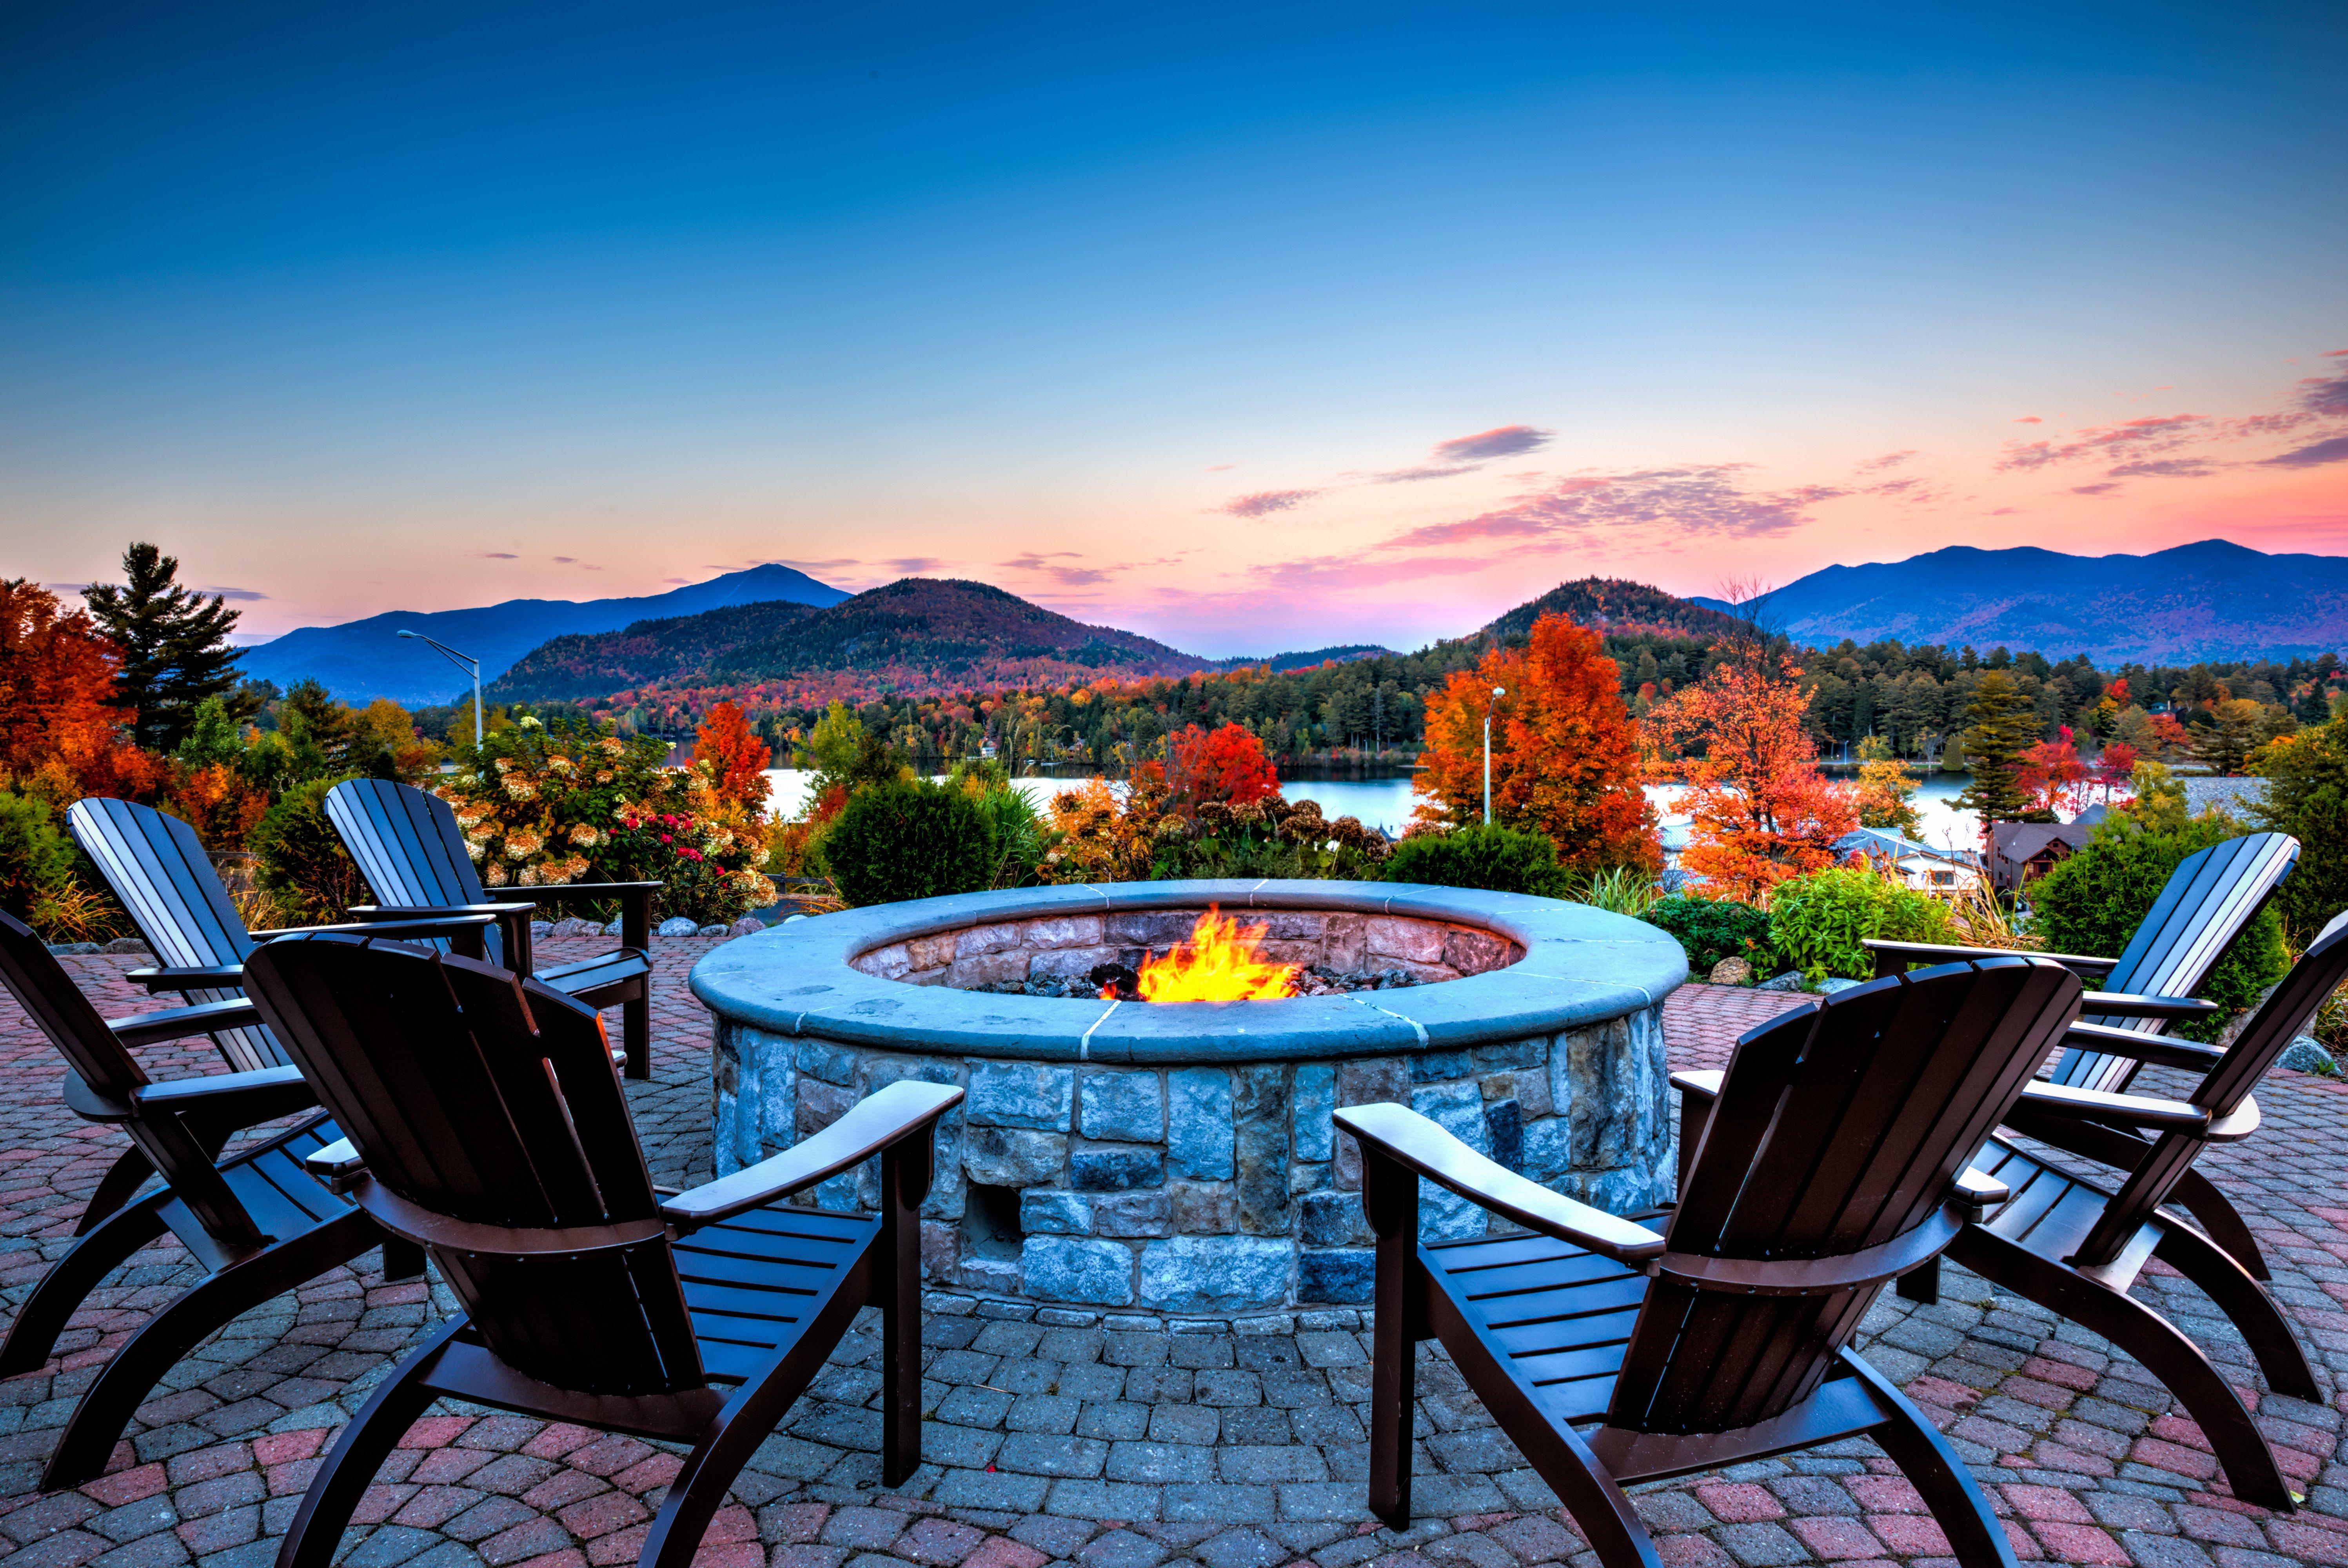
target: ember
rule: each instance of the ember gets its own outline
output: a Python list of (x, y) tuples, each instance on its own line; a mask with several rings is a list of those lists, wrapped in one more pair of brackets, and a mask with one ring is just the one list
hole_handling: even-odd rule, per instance
[[(1255, 956), (1268, 928), (1262, 924), (1241, 927), (1235, 920), (1220, 917), (1219, 908), (1211, 906), (1199, 916), (1189, 944), (1145, 959), (1139, 973), (1139, 995), (1151, 1003), (1282, 999), (1298, 995), (1298, 965), (1264, 963)], [(1119, 992), (1114, 985), (1102, 986), (1102, 998), (1115, 1000)]]

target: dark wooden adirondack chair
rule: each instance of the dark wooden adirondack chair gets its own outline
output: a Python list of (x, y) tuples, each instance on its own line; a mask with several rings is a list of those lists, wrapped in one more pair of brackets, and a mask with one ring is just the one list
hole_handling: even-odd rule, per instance
[[(106, 1275), (168, 1229), (206, 1271), (206, 1277), (157, 1312), (111, 1358), (80, 1398), (46, 1469), (44, 1489), (79, 1484), (100, 1475), (125, 1425), (165, 1371), (205, 1337), (252, 1306), (381, 1243), (386, 1275), (404, 1278), (422, 1270), (421, 1249), (393, 1236), (303, 1169), (302, 1159), (341, 1135), (323, 1113), (221, 1161), (221, 1150), (237, 1130), (314, 1107), (317, 1099), (296, 1068), (285, 1065), (157, 1083), (131, 1055), (131, 1047), (258, 1026), (252, 1003), (233, 997), (108, 1022), (101, 1017), (34, 932), (0, 912), (0, 980), (67, 1059), (64, 1099), (86, 1121), (118, 1125), (132, 1143), (87, 1207), (71, 1250), (50, 1267), (18, 1310), (0, 1347), (0, 1377), (41, 1367), (74, 1311)], [(145, 1178), (160, 1172), (165, 1185), (132, 1202)]]
[[(649, 977), (652, 898), (661, 882), (577, 883), (486, 889), (472, 863), (459, 826), (448, 804), (426, 791), (383, 779), (350, 779), (331, 789), (324, 802), (328, 818), (366, 880), (377, 903), (347, 912), (357, 920), (402, 919), (456, 911), (495, 914), (500, 922), (489, 960), (549, 985), (594, 1008), (621, 1006), (626, 1074), (638, 1079), (650, 1078)], [(536, 903), (617, 900), (622, 911), (621, 947), (593, 959), (545, 969), (534, 965), (529, 921)]]
[[(2118, 958), (2045, 954), (2087, 978), (2102, 977), (2105, 988), (2087, 995), (2085, 1016), (2072, 1029), (2048, 1078), (2056, 1084), (2105, 1092), (2124, 1092), (2144, 1061), (2187, 1067), (2203, 1058), (2189, 1042), (2167, 1042), (2163, 1033), (2174, 1020), (2218, 1013), (2215, 1004), (2192, 999), (2225, 953), (2266, 904), (2294, 868), (2301, 845), (2290, 835), (2268, 832), (2247, 835), (2195, 853), (2179, 864)], [(2170, 1195), (2260, 1281), (2271, 1275), (2255, 1240), (2229, 1201), (2200, 1174), (2188, 1169)], [(1869, 939), (1878, 975), (1899, 972), (1912, 961), (1936, 963), (1983, 955), (1988, 951)], [(1937, 1299), (1938, 1264), (1901, 1279), (1900, 1295), (1927, 1303)]]
[[(427, 1246), (466, 1309), (399, 1365), (345, 1429), (313, 1481), (280, 1549), (280, 1568), (326, 1568), (356, 1501), (407, 1426), (438, 1396), (693, 1446), (642, 1548), (647, 1568), (685, 1568), (739, 1468), (779, 1420), (865, 1304), (883, 1315), (883, 1477), (898, 1485), (920, 1464), (919, 1208), (931, 1180), (935, 1120), (963, 1094), (953, 1087), (901, 1081), (866, 1098), (824, 1131), (776, 1158), (675, 1197), (657, 1194), (646, 1171), (598, 1015), (573, 998), (504, 970), (418, 947), (333, 935), (270, 944), (250, 969), (254, 1001), (349, 1138), (312, 1158), (389, 1231)], [(782, 1206), (778, 1199), (879, 1155), (883, 1209), (876, 1218)]]
[(2034, 1083), (2004, 1121), (2008, 1129), (2127, 1173), (2109, 1187), (2063, 1171), (1999, 1136), (1975, 1160), (1980, 1170), (2013, 1189), (2013, 1202), (1959, 1238), (1947, 1255), (2001, 1286), (2063, 1315), (2107, 1337), (2162, 1378), (2209, 1439), (2239, 1497), (2281, 1510), (2294, 1499), (2262, 1434), (2230, 1383), (2187, 1336), (2128, 1291), (2148, 1258), (2160, 1257), (2209, 1295), (2243, 1335), (2272, 1388), (2319, 1404), (2325, 1398), (2285, 1317), (2240, 1261), (2190, 1225), (2158, 1212), (2204, 1148), (2250, 1137), (2260, 1119), (2251, 1090), (2330, 993), (2348, 978), (2348, 913), (2333, 920), (2227, 1050), (2163, 1041), (2163, 1047), (2202, 1051), (2206, 1074), (2185, 1102)]
[[(1681, 1202), (1663, 1234), (1567, 1200), (1478, 1155), (1424, 1118), (1393, 1104), (1343, 1108), (1334, 1119), (1363, 1146), (1365, 1205), (1378, 1238), (1370, 1509), (1395, 1529), (1409, 1523), (1413, 1340), (1438, 1336), (1491, 1413), (1557, 1493), (1609, 1568), (1660, 1564), (1655, 1546), (1621, 1488), (1869, 1434), (1901, 1466), (1966, 1565), (2013, 1563), (2006, 1538), (1964, 1465), (1917, 1408), (1848, 1346), (1887, 1281), (1935, 1255), (2004, 1190), (1964, 1168), (2077, 1013), (2080, 982), (2056, 964), (2007, 956), (1875, 981), (1753, 1030), (1739, 1045)], [(1416, 1240), (1419, 1178), (1430, 1179), (1532, 1233), (1497, 1239), (1423, 1244)]]
[[(160, 963), (130, 971), (126, 977), (153, 993), (170, 992), (198, 1005), (240, 998), (242, 962), (259, 944), (289, 934), (372, 927), (330, 925), (252, 931), (246, 928), (194, 830), (188, 822), (142, 805), (108, 798), (85, 798), (67, 809), (68, 827), (77, 842), (98, 866)], [(207, 1031), (232, 1069), (241, 1072), (283, 1065), (287, 1060), (267, 1030), (248, 1009), (221, 1015), (238, 1021)], [(491, 930), (489, 917), (465, 913), (411, 924), (409, 935), (444, 937), (460, 952), (482, 956)]]

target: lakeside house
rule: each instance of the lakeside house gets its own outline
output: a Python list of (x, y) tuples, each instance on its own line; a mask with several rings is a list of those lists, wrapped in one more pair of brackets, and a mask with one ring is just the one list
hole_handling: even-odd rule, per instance
[(1982, 872), (1979, 857), (1974, 851), (1937, 848), (1909, 839), (1889, 829), (1860, 828), (1834, 841), (1836, 855), (1847, 861), (1863, 860), (1897, 872), (1910, 890), (1946, 896), (1971, 891), (1979, 885)]

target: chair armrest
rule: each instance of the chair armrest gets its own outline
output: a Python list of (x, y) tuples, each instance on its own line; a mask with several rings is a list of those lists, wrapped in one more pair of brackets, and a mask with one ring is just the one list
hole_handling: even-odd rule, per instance
[(1706, 1100), (1716, 1099), (1725, 1080), (1725, 1071), (1721, 1069), (1674, 1072), (1670, 1075), (1669, 1080), (1672, 1088), (1683, 1096)]
[(2085, 993), (2080, 1000), (2082, 1014), (2167, 1019), (2185, 1019), (2214, 1016), (2224, 1011), (2218, 1004), (2193, 998), (2112, 992), (2096, 991)]
[(502, 900), (516, 897), (534, 897), (558, 900), (567, 897), (602, 898), (615, 897), (631, 892), (656, 892), (666, 884), (657, 881), (597, 883), (544, 883), (530, 888), (512, 887), (502, 889), (486, 890), (492, 900)]
[(1560, 1196), (1478, 1154), (1433, 1121), (1398, 1104), (1349, 1106), (1334, 1112), (1334, 1122), (1367, 1148), (1516, 1222), (1628, 1264), (1640, 1264), (1663, 1255), (1666, 1239), (1648, 1229)]
[(227, 964), (211, 965), (144, 967), (129, 972), (125, 978), (146, 987), (149, 993), (221, 988), (238, 988), (242, 985), (242, 964)]
[[(479, 904), (437, 906), (396, 906), (354, 905), (345, 912), (357, 922), (363, 923), (443, 917), (469, 916), (495, 919), (511, 913), (516, 906), (509, 903), (492, 902)], [(527, 889), (520, 892), (534, 893), (541, 890)]]
[(321, 1181), (336, 1194), (346, 1192), (351, 1183), (365, 1169), (365, 1161), (348, 1138), (345, 1137), (322, 1146), (303, 1157), (303, 1166), (306, 1172)]
[(909, 1137), (926, 1134), (938, 1118), (964, 1098), (962, 1088), (901, 1079), (858, 1102), (831, 1125), (783, 1153), (680, 1194), (660, 1204), (661, 1216), (683, 1229), (706, 1225), (760, 1206), (856, 1166), (880, 1150)]
[(1977, 1222), (2010, 1200), (2013, 1194), (2009, 1186), (1969, 1166), (1958, 1175), (1955, 1181), (1955, 1197), (1960, 1205), (1971, 1211), (1971, 1217)]
[(460, 955), (478, 959), (486, 958), (485, 928), (499, 922), (499, 915), (485, 913), (462, 913), (423, 919), (389, 919), (277, 930), (253, 934), (258, 942), (288, 936), (323, 934), (350, 934), (412, 940), (448, 937)]
[(142, 1085), (132, 1090), (129, 1099), (139, 1111), (235, 1113), (238, 1126), (248, 1125), (315, 1106), (315, 1095), (297, 1067), (288, 1065), (251, 1071), (198, 1077)]
[[(2005, 950), (1868, 938), (1862, 940), (1862, 946), (1875, 953), (1879, 960), (1889, 957), (1900, 960), (1939, 963), (2012, 955)], [(2083, 975), (2101, 975), (2116, 966), (2117, 959), (2087, 955), (2052, 954), (2031, 952), (2027, 956), (2046, 958)]]
[(2182, 1130), (2204, 1130), (2209, 1126), (2210, 1113), (2201, 1107), (2148, 1097), (2114, 1093), (2034, 1081), (2024, 1088), (2020, 1102), (2034, 1109), (2126, 1126)]
[(225, 1029), (258, 1026), (261, 1022), (253, 1005), (245, 998), (232, 998), (194, 1006), (157, 1011), (107, 1021), (108, 1026), (125, 1047), (133, 1047)]
[(2206, 1072), (2225, 1057), (2224, 1049), (2171, 1037), (2155, 1036), (2116, 1026), (2075, 1022), (2067, 1028), (2063, 1043), (2067, 1047), (2130, 1058), (2157, 1065)]

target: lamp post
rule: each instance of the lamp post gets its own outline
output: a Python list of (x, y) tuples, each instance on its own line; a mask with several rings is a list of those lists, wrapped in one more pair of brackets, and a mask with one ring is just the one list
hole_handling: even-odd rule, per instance
[(1484, 758), (1483, 776), (1484, 793), (1483, 821), (1488, 827), (1491, 820), (1491, 750), (1490, 737), (1492, 703), (1506, 695), (1505, 687), (1496, 686), (1492, 690), (1491, 699), (1488, 700), (1483, 727)]
[(476, 658), (460, 654), (437, 640), (419, 633), (409, 630), (400, 630), (396, 634), (398, 637), (424, 641), (471, 676), (474, 690), (476, 748), (479, 748), (483, 740), (483, 728), (480, 661)]

